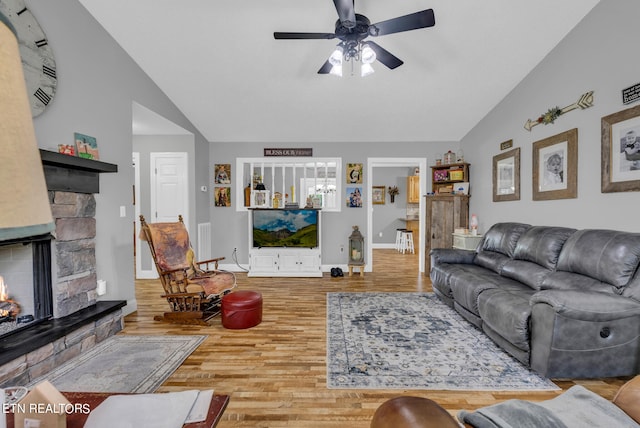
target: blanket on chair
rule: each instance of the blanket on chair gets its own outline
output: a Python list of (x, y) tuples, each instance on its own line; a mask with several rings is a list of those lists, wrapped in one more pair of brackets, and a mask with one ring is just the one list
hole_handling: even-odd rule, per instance
[(534, 403), (522, 400), (509, 400), (499, 404), (479, 409), (473, 412), (462, 410), (458, 415), (459, 420), (476, 428), (536, 428), (543, 427), (566, 428), (608, 428), (612, 427), (623, 428), (639, 428), (638, 424), (614, 404), (581, 386), (574, 386), (556, 398), (538, 403)]

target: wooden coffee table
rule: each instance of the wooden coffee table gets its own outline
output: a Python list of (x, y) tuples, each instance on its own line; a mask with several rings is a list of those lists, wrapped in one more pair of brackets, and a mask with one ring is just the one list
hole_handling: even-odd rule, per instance
[[(184, 424), (182, 428), (212, 428), (216, 426), (220, 419), (229, 401), (229, 395), (213, 395), (206, 420), (202, 422)], [(93, 410), (108, 397), (114, 395), (121, 395), (123, 394), (105, 393), (71, 392), (61, 392), (72, 404), (86, 404)], [(67, 414), (67, 428), (83, 428), (89, 414), (78, 413)], [(7, 415), (7, 428), (14, 428), (14, 420), (13, 415)]]

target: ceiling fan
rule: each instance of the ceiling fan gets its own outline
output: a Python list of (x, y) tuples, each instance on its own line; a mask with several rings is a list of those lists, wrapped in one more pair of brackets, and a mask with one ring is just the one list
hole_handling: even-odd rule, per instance
[(401, 60), (374, 42), (366, 39), (370, 37), (375, 37), (435, 26), (435, 19), (433, 10), (429, 9), (372, 24), (366, 16), (354, 12), (354, 0), (333, 0), (339, 17), (335, 25), (335, 33), (283, 32), (274, 32), (274, 38), (279, 40), (284, 39), (332, 39), (336, 38), (341, 41), (329, 58), (319, 70), (319, 74), (330, 74), (342, 75), (342, 67), (343, 61), (362, 61), (361, 71), (363, 76), (373, 72), (371, 65), (376, 59), (390, 69), (394, 69), (403, 64)]

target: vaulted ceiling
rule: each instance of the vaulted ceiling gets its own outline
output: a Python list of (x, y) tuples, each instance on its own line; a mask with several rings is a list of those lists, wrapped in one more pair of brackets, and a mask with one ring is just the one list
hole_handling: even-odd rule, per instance
[(506, 0), (405, 0), (401, 1), (357, 0), (355, 11), (366, 16), (374, 23), (430, 8), (434, 10), (436, 22), (434, 27), (378, 37), (374, 41), (405, 62), (393, 71), (376, 62), (374, 74), (363, 78), (349, 73), (347, 67), (343, 78), (316, 73), (336, 46), (337, 40), (274, 40), (273, 31), (314, 32), (333, 32), (338, 15), (332, 0), (197, 0), (179, 1), (157, 0), (79, 0), (95, 18), (203, 134), (210, 142), (322, 142), (459, 141), (538, 64), (600, 0), (540, 0), (533, 2)]

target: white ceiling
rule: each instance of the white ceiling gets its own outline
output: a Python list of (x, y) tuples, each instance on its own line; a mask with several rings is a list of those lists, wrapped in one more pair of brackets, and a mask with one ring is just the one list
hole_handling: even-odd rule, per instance
[(597, 4), (599, 0), (540, 0), (536, 1), (496, 0), (404, 0), (400, 1), (358, 0), (354, 8), (374, 23), (429, 8), (435, 9), (436, 27), (378, 37), (374, 40), (406, 63), (392, 71), (377, 62), (373, 65), (377, 73), (365, 78), (347, 75), (341, 78), (316, 74), (335, 46), (337, 40), (274, 40), (273, 31), (333, 32), (337, 14), (332, 0), (109, 0), (79, 0), (210, 142), (277, 142), (458, 141), (524, 78), (565, 35)]

